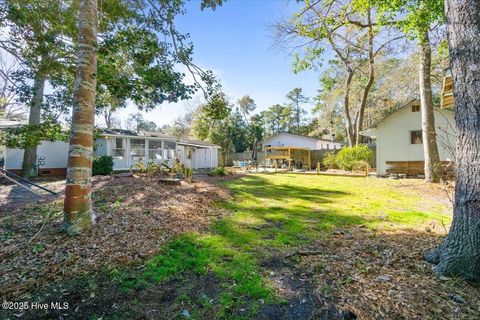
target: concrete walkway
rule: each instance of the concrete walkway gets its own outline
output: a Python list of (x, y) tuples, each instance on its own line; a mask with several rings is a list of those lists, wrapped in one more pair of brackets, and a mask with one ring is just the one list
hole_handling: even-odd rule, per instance
[[(9, 182), (7, 184), (5, 179), (0, 179), (0, 213), (10, 211), (18, 207), (51, 199), (56, 197), (38, 188), (34, 188), (32, 189), (43, 196), (39, 196), (19, 186)], [(64, 188), (65, 183), (64, 179), (59, 181), (37, 182), (37, 183), (52, 190), (56, 192), (61, 192)]]

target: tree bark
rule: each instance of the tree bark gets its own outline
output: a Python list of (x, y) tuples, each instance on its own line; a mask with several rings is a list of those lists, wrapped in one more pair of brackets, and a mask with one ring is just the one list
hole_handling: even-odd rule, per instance
[(296, 124), (296, 134), (299, 135), (300, 133), (300, 116), (299, 99), (297, 95), (296, 107), (295, 112), (296, 112), (295, 116)]
[(438, 151), (434, 115), (434, 108), (432, 95), (431, 76), (431, 48), (428, 31), (428, 30), (421, 35), (420, 44), (420, 50), (419, 83), (422, 120), (422, 129), (424, 156), (424, 160), (425, 182), (439, 182), (440, 178), (438, 173), (440, 160)]
[(350, 99), (350, 92), (351, 84), (354, 74), (354, 70), (352, 70), (347, 67), (348, 71), (347, 69), (348, 74), (344, 85), (344, 116), (345, 118), (347, 135), (349, 146), (353, 146), (356, 140), (355, 139), (354, 127), (353, 126), (350, 113), (350, 107), (349, 103)]
[[(36, 125), (40, 124), (41, 116), (41, 109), (43, 100), (45, 84), (46, 80), (44, 76), (40, 72), (39, 71), (34, 80), (33, 93), (29, 116), (29, 125)], [(38, 172), (37, 167), (37, 146), (33, 147), (25, 147), (22, 165), (22, 176), (27, 177), (32, 177), (37, 176)]]
[(368, 47), (369, 69), (369, 74), (367, 82), (364, 88), (360, 106), (358, 112), (358, 116), (355, 120), (356, 132), (355, 131), (356, 146), (362, 142), (362, 137), (360, 133), (363, 129), (364, 113), (366, 107), (368, 96), (374, 81), (375, 75), (375, 71), (374, 66), (375, 60), (373, 44), (374, 39), (374, 35), (373, 26), (371, 20), (371, 14), (369, 9), (367, 17), (367, 21), (369, 26), (368, 35), (369, 35), (368, 42)]
[(78, 31), (78, 43), (76, 75), (73, 97), (72, 123), (68, 161), (64, 206), (64, 224), (66, 231), (70, 234), (75, 234), (91, 227), (95, 222), (95, 215), (92, 209), (91, 200), (91, 182), (93, 151), (93, 138), (97, 64), (96, 53), (97, 29), (97, 0), (80, 0)]
[(427, 252), (424, 258), (435, 264), (434, 271), (442, 274), (462, 277), (467, 280), (474, 282), (480, 282), (480, 71), (480, 41), (480, 2), (476, 0), (446, 0), (447, 28), (451, 61), (457, 137), (456, 150), (456, 180), (453, 221), (449, 234), (439, 247)]
[(112, 123), (112, 109), (110, 107), (106, 107), (104, 110), (104, 118), (106, 125), (106, 129), (111, 129)]

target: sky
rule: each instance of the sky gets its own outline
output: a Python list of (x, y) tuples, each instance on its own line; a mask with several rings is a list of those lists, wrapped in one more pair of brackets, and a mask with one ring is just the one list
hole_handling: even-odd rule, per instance
[[(182, 32), (190, 34), (190, 38), (194, 45), (194, 62), (204, 69), (212, 70), (220, 80), (224, 91), (231, 101), (236, 101), (244, 95), (248, 94), (255, 100), (258, 107), (258, 111), (266, 109), (271, 105), (284, 102), (286, 94), (295, 87), (301, 87), (305, 95), (311, 97), (315, 96), (319, 85), (317, 72), (308, 71), (297, 74), (292, 73), (293, 57), (286, 51), (274, 47), (275, 42), (272, 30), (268, 27), (283, 16), (288, 17), (300, 7), (295, 1), (279, 0), (228, 0), (214, 11), (208, 9), (200, 11), (200, 0), (193, 0), (187, 3), (187, 13), (177, 18), (177, 29)], [(156, 109), (144, 114), (146, 119), (156, 122), (158, 126), (171, 123), (176, 118), (184, 114), (198, 102), (200, 97), (196, 96), (192, 100), (171, 104), (164, 103)], [(131, 105), (117, 114), (124, 123), (130, 113), (138, 112), (135, 106)], [(312, 106), (304, 105), (305, 109), (310, 110)], [(186, 83), (191, 79), (186, 76)]]

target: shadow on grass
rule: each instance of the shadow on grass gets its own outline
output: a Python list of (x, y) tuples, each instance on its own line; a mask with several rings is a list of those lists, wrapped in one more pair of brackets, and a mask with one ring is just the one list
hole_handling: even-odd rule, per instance
[[(149, 260), (144, 268), (136, 272), (129, 270), (112, 270), (109, 275), (110, 285), (119, 296), (118, 308), (112, 309), (98, 304), (89, 314), (109, 315), (103, 319), (115, 319), (125, 317), (143, 319), (147, 318), (168, 319), (181, 317), (186, 309), (193, 319), (299, 319), (315, 317), (329, 319), (337, 317), (334, 302), (318, 295), (310, 276), (304, 274), (298, 265), (298, 261), (285, 259), (286, 254), (306, 244), (332, 240), (333, 229), (372, 224), (372, 216), (362, 215), (350, 210), (336, 210), (333, 204), (347, 202), (352, 194), (348, 192), (348, 186), (335, 190), (327, 185), (320, 186), (308, 184), (300, 185), (298, 178), (292, 180), (291, 184), (283, 178), (277, 180), (256, 176), (248, 176), (225, 184), (235, 193), (235, 201), (217, 204), (231, 213), (214, 223), (206, 233), (184, 235), (161, 247), (159, 254)], [(165, 310), (164, 314), (148, 314), (153, 310)], [(212, 293), (208, 293), (208, 285), (219, 289)], [(191, 286), (203, 288), (189, 292)], [(280, 295), (278, 289), (280, 285), (285, 294)], [(89, 295), (82, 287), (82, 296)]]
[[(191, 319), (343, 319), (341, 310), (368, 319), (427, 318), (432, 315), (451, 318), (460, 315), (472, 319), (478, 318), (479, 288), (472, 287), (459, 279), (440, 279), (433, 276), (430, 266), (422, 260), (422, 251), (438, 243), (442, 237), (433, 233), (417, 232), (407, 232), (374, 236), (366, 229), (352, 228), (353, 239), (342, 235), (315, 241), (311, 244), (322, 253), (307, 257), (300, 268), (300, 257), (294, 256), (287, 258), (283, 251), (264, 252), (264, 256), (254, 256), (229, 248), (223, 248), (224, 240), (220, 237), (183, 236), (163, 247), (160, 255), (150, 260), (144, 271), (137, 273), (130, 271), (115, 271), (108, 274), (95, 274), (54, 285), (32, 296), (30, 300), (48, 303), (60, 300), (69, 303), (69, 310), (30, 310), (21, 318), (28, 319), (52, 319), (68, 315), (68, 319), (182, 319), (186, 309)], [(467, 303), (459, 304), (449, 298), (454, 292), (464, 299)], [(380, 282), (376, 280), (380, 275), (391, 275), (390, 281)], [(13, 313), (5, 313), (6, 319), (15, 317)]]
[[(198, 274), (206, 274), (212, 271), (225, 285), (217, 310), (216, 317), (227, 318), (232, 316), (249, 318), (254, 317), (261, 304), (279, 302), (279, 298), (275, 293), (263, 274), (264, 270), (260, 266), (264, 258), (272, 250), (285, 251), (328, 235), (333, 228), (361, 224), (366, 221), (359, 216), (354, 216), (335, 211), (319, 210), (316, 205), (331, 202), (333, 198), (347, 197), (350, 193), (314, 187), (310, 188), (296, 185), (275, 184), (268, 180), (260, 177), (248, 177), (228, 184), (236, 195), (235, 201), (217, 204), (232, 213), (213, 224), (209, 233), (183, 236), (162, 248), (162, 253), (149, 261), (145, 271), (133, 280), (127, 275), (118, 274), (117, 278), (126, 290), (146, 288), (153, 283), (160, 283), (173, 276), (179, 276), (185, 272), (192, 271)], [(238, 310), (243, 310), (244, 314), (238, 314)]]

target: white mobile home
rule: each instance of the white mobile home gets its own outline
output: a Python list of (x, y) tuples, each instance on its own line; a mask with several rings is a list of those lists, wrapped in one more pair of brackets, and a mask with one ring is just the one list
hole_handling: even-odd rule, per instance
[[(43, 141), (37, 148), (37, 167), (39, 175), (44, 176), (65, 176), (68, 153), (68, 143), (62, 142), (61, 141), (51, 142)], [(16, 174), (21, 174), (24, 151), (23, 149), (11, 149), (0, 145), (0, 166)], [(18, 127), (28, 124), (28, 122), (24, 120), (6, 119), (0, 119), (0, 131)]]
[[(169, 166), (173, 165), (175, 159), (179, 160), (181, 164), (194, 169), (204, 169), (218, 167), (218, 154), (219, 146), (202, 141), (192, 140), (178, 140), (174, 137), (155, 132), (136, 132), (124, 130), (105, 130), (95, 141), (95, 156), (107, 155), (112, 156), (114, 161), (114, 171), (120, 171), (129, 170), (130, 166), (141, 160), (145, 165), (149, 160), (157, 163), (166, 162)], [(37, 148), (37, 160), (38, 172), (40, 176), (66, 176), (66, 170), (68, 157), (69, 143), (60, 141), (50, 142), (43, 141)], [(4, 149), (3, 162), (5, 169), (17, 174), (21, 173), (24, 149)]]
[[(376, 153), (377, 175), (385, 175), (391, 173), (400, 173), (392, 168), (403, 168), (408, 175), (423, 174), (423, 167), (424, 157), (422, 131), (422, 117), (420, 109), (420, 101), (414, 100), (398, 109), (383, 119), (374, 126), (362, 132), (362, 134), (376, 139)], [(453, 161), (454, 157), (455, 139), (455, 126), (454, 113), (452, 110), (435, 108), (434, 115), (438, 149), (441, 161)]]
[(145, 165), (150, 161), (158, 163), (166, 162), (169, 166), (173, 165), (175, 158), (179, 160), (181, 164), (191, 168), (198, 169), (213, 168), (218, 166), (218, 152), (219, 146), (205, 142), (196, 140), (177, 140), (175, 137), (156, 132), (136, 132), (124, 130), (105, 130), (95, 142), (95, 155), (99, 156), (104, 155), (109, 155), (113, 157), (114, 163), (114, 170), (128, 170), (130, 166), (141, 160)]
[(342, 148), (342, 143), (328, 140), (320, 139), (315, 138), (306, 136), (298, 135), (287, 133), (280, 133), (270, 137), (264, 141), (263, 146), (266, 147), (297, 147), (304, 148), (312, 150), (337, 150)]
[[(44, 141), (37, 147), (37, 168), (39, 176), (66, 176), (66, 171), (68, 156), (69, 144), (65, 142), (59, 141), (52, 142)], [(5, 169), (16, 174), (21, 174), (24, 150), (22, 149), (6, 149), (4, 163)]]

